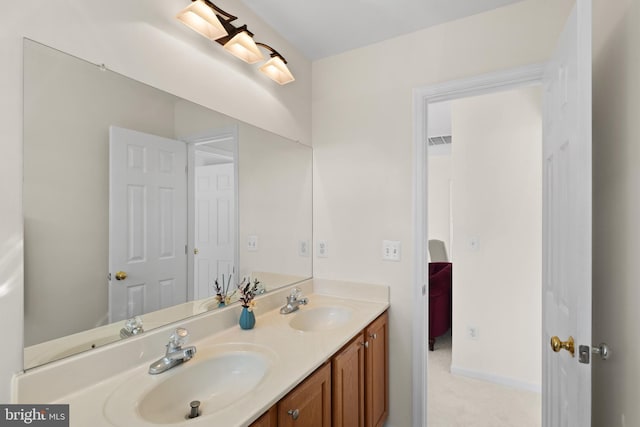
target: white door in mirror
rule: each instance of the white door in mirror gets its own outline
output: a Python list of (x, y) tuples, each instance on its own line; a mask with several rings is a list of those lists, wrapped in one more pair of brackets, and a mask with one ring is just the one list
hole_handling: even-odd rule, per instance
[(221, 284), (224, 277), (229, 278), (234, 271), (235, 233), (234, 169), (234, 163), (226, 163), (201, 166), (196, 166), (195, 177), (195, 193), (196, 197), (195, 218), (195, 232), (194, 241), (199, 251), (194, 262), (194, 270), (195, 286), (194, 299), (207, 298), (216, 294), (212, 285), (217, 278)]
[(186, 145), (182, 142), (117, 127), (110, 126), (109, 239), (109, 272), (126, 271), (127, 277), (123, 280), (111, 280), (109, 284), (109, 321), (114, 322), (184, 302), (187, 298), (186, 259), (186, 227), (180, 226), (186, 223), (187, 212), (186, 175)]

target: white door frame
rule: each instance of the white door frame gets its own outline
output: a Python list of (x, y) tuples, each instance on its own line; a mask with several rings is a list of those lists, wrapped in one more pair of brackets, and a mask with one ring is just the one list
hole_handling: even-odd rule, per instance
[(413, 311), (412, 364), (413, 372), (412, 395), (412, 418), (414, 427), (427, 427), (427, 366), (428, 296), (426, 278), (426, 264), (428, 250), (427, 183), (427, 155), (428, 139), (427, 128), (429, 103), (445, 101), (538, 84), (542, 84), (544, 64), (535, 64), (526, 66), (413, 89), (413, 155), (414, 159), (413, 194), (413, 245), (414, 249), (413, 296)]

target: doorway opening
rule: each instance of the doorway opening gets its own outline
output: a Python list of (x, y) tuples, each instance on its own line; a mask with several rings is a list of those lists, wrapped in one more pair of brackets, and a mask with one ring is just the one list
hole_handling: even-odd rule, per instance
[[(428, 426), (460, 425), (497, 426), (521, 425), (535, 427), (541, 425), (541, 368), (542, 186), (542, 117), (541, 88), (536, 85), (428, 104), (428, 201), (427, 205), (429, 253), (429, 341), (435, 340), (434, 350), (428, 353)], [(439, 241), (447, 249), (437, 251)]]
[(428, 288), (428, 229), (427, 216), (428, 203), (427, 198), (428, 178), (428, 126), (429, 122), (428, 105), (434, 103), (481, 95), (499, 91), (541, 84), (544, 66), (539, 64), (529, 66), (421, 88), (414, 90), (414, 157), (415, 161), (414, 194), (414, 237), (414, 279), (413, 364), (414, 379), (413, 384), (413, 417), (416, 426), (427, 426), (428, 389), (427, 374), (429, 313)]

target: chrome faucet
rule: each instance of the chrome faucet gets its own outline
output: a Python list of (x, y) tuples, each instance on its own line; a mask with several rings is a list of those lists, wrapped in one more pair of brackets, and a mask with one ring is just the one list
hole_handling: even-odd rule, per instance
[(140, 334), (144, 332), (142, 319), (139, 315), (125, 321), (125, 325), (120, 331), (120, 337), (125, 338)]
[(295, 288), (291, 290), (290, 296), (286, 296), (287, 304), (280, 309), (280, 314), (288, 314), (298, 310), (300, 305), (305, 305), (308, 303), (308, 299), (306, 297), (302, 297), (300, 288)]
[(184, 348), (181, 346), (187, 341), (188, 331), (184, 328), (177, 328), (170, 337), (169, 342), (166, 346), (166, 351), (165, 356), (151, 364), (149, 368), (149, 374), (158, 374), (166, 371), (178, 365), (191, 359), (195, 355), (196, 351), (195, 345)]

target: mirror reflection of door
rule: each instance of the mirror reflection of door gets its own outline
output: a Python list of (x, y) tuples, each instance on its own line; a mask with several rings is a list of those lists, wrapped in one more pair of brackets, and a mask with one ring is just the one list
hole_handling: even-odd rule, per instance
[[(186, 143), (113, 126), (110, 129), (109, 254), (109, 321), (114, 322), (171, 306), (187, 301), (187, 259), (185, 251), (187, 241), (186, 228), (187, 203), (186, 166)], [(116, 274), (123, 271), (127, 276)]]
[(234, 223), (235, 214), (234, 189), (234, 167), (232, 155), (219, 154), (202, 150), (200, 145), (196, 150), (195, 191), (195, 229), (194, 238), (195, 242), (194, 255), (194, 295), (196, 300), (216, 295), (213, 283), (217, 278), (221, 283), (229, 281), (234, 271), (235, 234)]
[[(224, 276), (225, 283), (230, 282), (230, 289), (235, 289), (238, 260), (237, 234), (238, 196), (237, 157), (238, 147), (238, 126), (228, 126), (181, 138), (187, 143), (188, 171), (188, 249), (189, 299), (197, 300), (215, 296), (216, 292), (213, 284), (217, 278), (221, 284)], [(210, 305), (207, 301), (206, 309), (218, 307), (214, 300)]]

